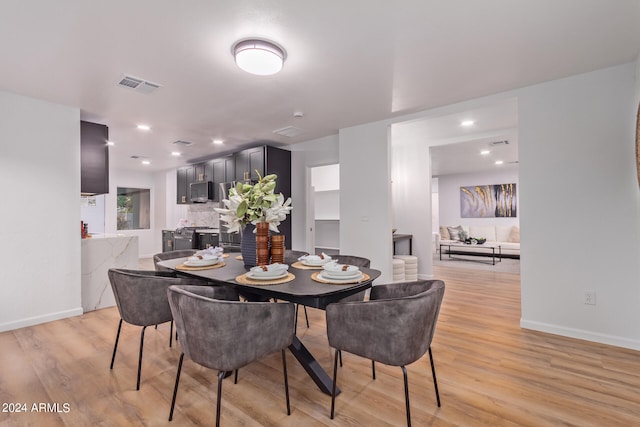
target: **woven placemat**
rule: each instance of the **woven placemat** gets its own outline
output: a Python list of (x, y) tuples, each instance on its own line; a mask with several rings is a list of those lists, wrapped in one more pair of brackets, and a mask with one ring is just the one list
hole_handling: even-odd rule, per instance
[(295, 279), (295, 275), (289, 272), (286, 276), (278, 279), (270, 280), (259, 280), (251, 279), (246, 276), (246, 273), (238, 276), (234, 279), (241, 284), (260, 285), (273, 285), (285, 283), (289, 282)]
[(220, 268), (225, 266), (226, 264), (223, 262), (208, 266), (198, 266), (200, 267), (187, 266), (183, 264), (179, 264), (174, 268), (178, 270), (189, 271), (194, 271), (212, 269)]
[(323, 267), (322, 265), (318, 266), (309, 266), (304, 264), (300, 261), (298, 261), (294, 263), (290, 266), (292, 267), (300, 269), (322, 269)]
[(319, 277), (320, 272), (316, 272), (311, 275), (312, 280), (322, 283), (329, 284), (342, 285), (358, 283), (371, 279), (369, 275), (365, 273), (362, 273), (363, 277), (359, 279), (355, 279), (351, 281), (339, 281), (341, 282), (328, 281)]

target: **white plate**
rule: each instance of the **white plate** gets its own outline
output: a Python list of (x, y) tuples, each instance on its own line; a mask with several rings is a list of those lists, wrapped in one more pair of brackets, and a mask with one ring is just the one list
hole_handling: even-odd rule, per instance
[(216, 264), (220, 261), (217, 259), (212, 259), (210, 260), (188, 260), (184, 262), (185, 267), (186, 266), (192, 267), (196, 267), (211, 266)]
[(246, 273), (246, 277), (253, 280), (273, 280), (283, 278), (287, 276), (289, 272), (285, 270), (280, 274), (276, 276), (256, 276), (251, 272), (250, 271)]
[(328, 277), (324, 276), (324, 271), (320, 273), (319, 272), (318, 277), (319, 279), (334, 283), (348, 283), (357, 282), (364, 278), (364, 276), (360, 271), (360, 275), (352, 278), (343, 278), (337, 279), (339, 278)]
[(267, 278), (282, 277), (283, 272), (287, 272), (287, 269), (277, 269), (279, 270), (267, 271), (262, 270), (258, 271), (251, 271), (251, 270), (247, 273), (250, 273), (252, 277), (257, 278)]
[(358, 270), (350, 272), (344, 272), (340, 271), (338, 272), (326, 270), (323, 270), (322, 275), (327, 278), (336, 279), (352, 279), (357, 278), (362, 276), (362, 272)]

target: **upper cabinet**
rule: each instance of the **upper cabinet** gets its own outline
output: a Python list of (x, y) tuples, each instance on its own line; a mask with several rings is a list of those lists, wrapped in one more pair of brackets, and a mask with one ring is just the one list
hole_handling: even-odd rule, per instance
[(177, 204), (186, 204), (190, 203), (190, 196), (189, 192), (191, 183), (195, 182), (195, 169), (193, 165), (182, 167), (177, 169)]
[(256, 147), (248, 149), (235, 153), (235, 180), (240, 182), (251, 181), (255, 181), (259, 180), (258, 172), (262, 176), (264, 176), (265, 160), (265, 146)]
[(230, 182), (235, 181), (235, 157), (233, 155), (211, 160), (207, 163), (211, 163), (213, 186), (213, 201), (221, 201), (219, 184), (225, 182)]
[(90, 195), (105, 194), (109, 192), (109, 155), (107, 142), (108, 140), (108, 128), (104, 125), (89, 122), (81, 121), (81, 127), (80, 131), (81, 141), (81, 193)]

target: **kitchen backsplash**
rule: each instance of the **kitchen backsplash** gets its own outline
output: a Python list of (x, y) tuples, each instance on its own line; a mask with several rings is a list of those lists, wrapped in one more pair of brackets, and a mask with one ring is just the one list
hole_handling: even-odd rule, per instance
[(187, 216), (187, 220), (189, 224), (193, 224), (197, 226), (206, 226), (215, 228), (219, 228), (219, 217), (218, 213), (214, 211), (214, 208), (219, 207), (219, 203), (213, 202), (201, 204), (192, 204), (188, 205)]

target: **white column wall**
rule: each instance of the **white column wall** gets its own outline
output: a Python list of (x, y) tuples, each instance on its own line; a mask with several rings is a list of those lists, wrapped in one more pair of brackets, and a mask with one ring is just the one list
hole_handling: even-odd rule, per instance
[(431, 167), (429, 155), (429, 146), (422, 140), (407, 142), (396, 144), (394, 139), (392, 156), (392, 198), (393, 224), (399, 234), (412, 234), (412, 249), (413, 255), (418, 257), (418, 275), (420, 279), (427, 279), (432, 277), (432, 243), (431, 206), (432, 202), (431, 191)]
[(80, 161), (80, 110), (0, 91), (0, 193), (3, 201), (0, 207), (0, 299), (0, 331), (8, 330), (81, 314)]
[[(528, 87), (518, 91), (520, 157), (521, 233), (522, 327), (611, 344), (640, 349), (640, 217), (638, 185), (635, 175), (635, 144), (634, 63)], [(584, 290), (596, 291), (596, 305), (584, 305)]]
[(363, 256), (371, 260), (371, 267), (383, 271), (376, 283), (390, 283), (392, 279), (392, 213), (391, 202), (389, 124), (385, 122), (377, 122), (344, 129), (339, 131), (340, 143), (339, 150), (340, 156), (340, 253)]

